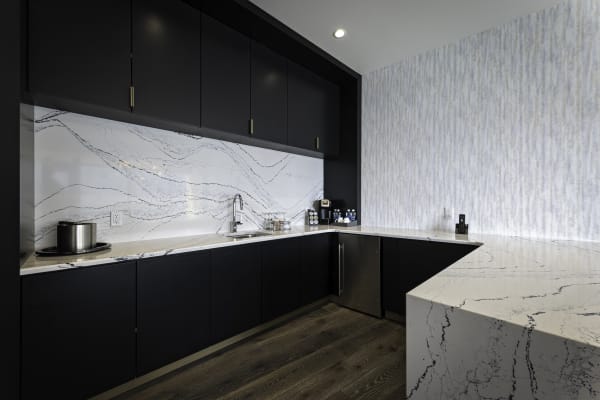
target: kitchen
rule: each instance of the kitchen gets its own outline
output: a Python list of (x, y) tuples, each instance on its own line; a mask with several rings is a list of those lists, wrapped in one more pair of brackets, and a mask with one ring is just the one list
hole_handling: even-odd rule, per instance
[(82, 4), (72, 1), (10, 0), (5, 4), (4, 49), (2, 112), (7, 125), (3, 177), (6, 184), (7, 223), (14, 231), (4, 241), (5, 254), (13, 254), (0, 275), (5, 334), (3, 380), (7, 398), (449, 398), (598, 398), (600, 389), (600, 208), (596, 200), (600, 191), (600, 68), (600, 8), (595, 0), (465, 1), (346, 2), (129, 0)]

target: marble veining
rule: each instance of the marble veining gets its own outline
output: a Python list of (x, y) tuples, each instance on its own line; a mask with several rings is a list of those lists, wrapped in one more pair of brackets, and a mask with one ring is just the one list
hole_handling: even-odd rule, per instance
[[(239, 230), (250, 230), (262, 227), (267, 212), (278, 212), (291, 219), (294, 225), (304, 224), (304, 211), (312, 206), (314, 201), (323, 196), (323, 160), (244, 145), (43, 108), (35, 106), (34, 115), (35, 137), (35, 245), (37, 249), (55, 244), (55, 225), (60, 220), (92, 221), (98, 223), (98, 241), (117, 242), (217, 233), (229, 230), (232, 197), (239, 192), (244, 198), (243, 224)], [(124, 214), (124, 226), (110, 227), (110, 213), (113, 209)]]
[(443, 232), (431, 232), (365, 227), (360, 226), (348, 228), (323, 225), (316, 226), (294, 226), (291, 231), (273, 232), (269, 235), (249, 239), (235, 240), (220, 234), (208, 234), (147, 240), (139, 240), (114, 244), (110, 250), (74, 256), (40, 257), (34, 255), (28, 258), (21, 269), (21, 275), (25, 275), (98, 265), (127, 260), (133, 260), (209, 249), (307, 235), (338, 232), (366, 235), (382, 236), (400, 238), (418, 238), (422, 240), (471, 244), (482, 244), (462, 235), (456, 235)]
[(537, 330), (537, 319), (546, 313), (541, 311), (530, 314), (525, 325), (517, 325), (464, 310), (409, 296), (407, 302), (407, 398), (412, 399), (574, 399), (597, 399), (600, 395), (600, 348), (546, 333)]
[(476, 235), (485, 244), (414, 289), (407, 294), (407, 396), (412, 399), (454, 398), (459, 399), (597, 399), (600, 395), (600, 243)]
[[(460, 213), (466, 213), (471, 232), (559, 239), (600, 240), (600, 100), (600, 3), (596, 0), (568, 0), (550, 8), (365, 75), (363, 79), (362, 147), (362, 223), (367, 225), (421, 229), (450, 230)], [(454, 208), (455, 215), (450, 219), (443, 219), (443, 207)]]

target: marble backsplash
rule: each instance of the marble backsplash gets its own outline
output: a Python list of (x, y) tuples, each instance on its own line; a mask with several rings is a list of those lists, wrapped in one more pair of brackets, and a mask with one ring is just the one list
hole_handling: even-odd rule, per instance
[[(362, 160), (362, 222), (367, 225), (405, 228), (451, 230), (460, 213), (466, 213), (471, 232), (561, 239), (600, 240), (600, 39), (600, 3), (596, 0), (567, 0), (554, 7), (518, 19), (504, 25), (370, 73), (363, 77)], [(454, 209), (454, 215), (448, 219), (443, 218), (443, 207)]]
[[(56, 244), (56, 223), (60, 220), (92, 221), (98, 223), (98, 241), (118, 242), (222, 232), (227, 232), (232, 215), (232, 197), (239, 192), (244, 198), (243, 224), (238, 230), (261, 229), (266, 212), (279, 212), (291, 219), (296, 226), (304, 224), (304, 211), (323, 195), (323, 160), (249, 146), (43, 108), (34, 107), (35, 143), (35, 245), (37, 249)], [(123, 226), (110, 227), (110, 211), (122, 211)]]

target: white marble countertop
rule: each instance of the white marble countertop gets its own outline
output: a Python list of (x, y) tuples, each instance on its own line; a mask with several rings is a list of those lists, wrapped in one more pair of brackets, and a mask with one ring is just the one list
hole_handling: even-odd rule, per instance
[(483, 245), (411, 291), (407, 295), (536, 330), (591, 346), (600, 347), (600, 242), (540, 240), (524, 238), (476, 235)]
[(362, 227), (361, 226), (348, 228), (329, 226), (301, 226), (285, 232), (276, 232), (271, 235), (252, 238), (235, 240), (219, 234), (214, 234), (128, 242), (114, 243), (110, 249), (100, 252), (74, 256), (41, 257), (33, 255), (28, 258), (21, 268), (21, 275), (26, 275), (38, 273), (112, 263), (118, 261), (132, 260), (229, 246), (246, 244), (278, 239), (321, 233), (342, 232), (369, 235), (384, 236), (450, 242), (474, 243), (471, 239), (464, 236), (451, 233)]
[(600, 242), (559, 241), (472, 234), (467, 237), (453, 233), (369, 227), (342, 228), (338, 227), (319, 226), (315, 227), (297, 227), (288, 232), (241, 240), (235, 240), (216, 234), (121, 243), (115, 243), (110, 250), (80, 256), (58, 257), (44, 257), (30, 256), (21, 269), (21, 276), (44, 272), (173, 254), (329, 232), (340, 232), (367, 235), (471, 244), (481, 244), (480, 247), (408, 293), (408, 295), (522, 326), (529, 326), (537, 330), (583, 343), (600, 347)]

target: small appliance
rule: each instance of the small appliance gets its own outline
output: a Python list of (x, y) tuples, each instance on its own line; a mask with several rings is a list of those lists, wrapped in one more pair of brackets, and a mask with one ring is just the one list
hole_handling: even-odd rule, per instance
[(330, 223), (332, 219), (332, 212), (331, 201), (327, 199), (322, 199), (318, 202), (319, 204), (319, 224), (330, 224)]

